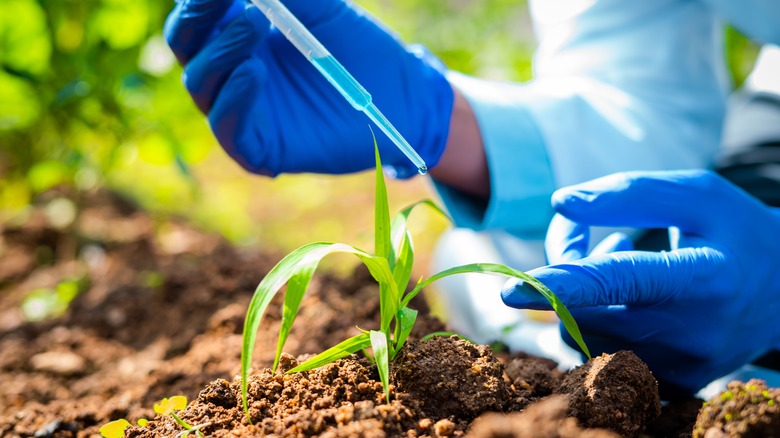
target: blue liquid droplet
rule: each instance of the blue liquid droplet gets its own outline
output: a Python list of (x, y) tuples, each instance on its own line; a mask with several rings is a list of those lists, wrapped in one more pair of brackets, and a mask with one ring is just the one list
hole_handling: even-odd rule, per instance
[(419, 174), (424, 175), (426, 174), (428, 170), (427, 166), (424, 165), (418, 168), (418, 170)]

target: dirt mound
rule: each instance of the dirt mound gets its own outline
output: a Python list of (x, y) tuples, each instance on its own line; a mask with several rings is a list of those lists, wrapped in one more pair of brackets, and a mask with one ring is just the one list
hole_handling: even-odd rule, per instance
[[(184, 221), (150, 216), (114, 194), (99, 191), (80, 197), (76, 220), (58, 228), (45, 215), (45, 198), (22, 225), (2, 225), (0, 240), (0, 437), (95, 437), (100, 426), (118, 418), (151, 420), (146, 427), (128, 429), (129, 436), (173, 436), (183, 431), (170, 417), (155, 416), (151, 406), (165, 397), (182, 394), (192, 401), (180, 414), (189, 424), (201, 426), (210, 436), (417, 436), (515, 436), (502, 431), (534, 430), (539, 437), (607, 436), (608, 432), (581, 428), (597, 426), (577, 415), (593, 407), (572, 409), (572, 401), (591, 391), (625, 404), (623, 412), (645, 412), (647, 417), (628, 415), (637, 425), (619, 423), (617, 429), (629, 433), (641, 429), (656, 406), (655, 383), (633, 374), (647, 375), (642, 363), (629, 361), (624, 370), (617, 362), (598, 360), (566, 375), (556, 370), (556, 363), (522, 354), (495, 356), (489, 348), (450, 338), (414, 341), (431, 332), (447, 330), (440, 322), (427, 316), (425, 302), (419, 297), (411, 305), (421, 312), (409, 343), (390, 370), (394, 377), (391, 403), (386, 402), (373, 364), (353, 356), (322, 368), (295, 375), (282, 375), (296, 360), (286, 355), (278, 373), (269, 372), (275, 350), (282, 295), (273, 300), (258, 332), (250, 388), (250, 425), (241, 409), (238, 380), (244, 313), (257, 284), (282, 255), (233, 246), (218, 236), (203, 232)], [(366, 329), (376, 328), (379, 309), (378, 288), (365, 268), (360, 268), (347, 278), (320, 272), (315, 275), (284, 349), (294, 356), (317, 353)], [(684, 410), (669, 412), (647, 427), (647, 436), (678, 436), (690, 431), (696, 411), (691, 409), (667, 422), (660, 421)], [(570, 394), (565, 414), (560, 399), (534, 404), (555, 391)], [(607, 369), (615, 386), (602, 386), (602, 377)], [(484, 416), (473, 422), (474, 417), (492, 410), (512, 415)], [(69, 306), (56, 307), (63, 298), (72, 299)]]
[(693, 437), (698, 438), (704, 437), (713, 438), (736, 436), (745, 438), (752, 437), (780, 437), (780, 388), (768, 388), (763, 380), (753, 379), (746, 383), (734, 381), (728, 384), (727, 390), (708, 400), (700, 411), (694, 428)]

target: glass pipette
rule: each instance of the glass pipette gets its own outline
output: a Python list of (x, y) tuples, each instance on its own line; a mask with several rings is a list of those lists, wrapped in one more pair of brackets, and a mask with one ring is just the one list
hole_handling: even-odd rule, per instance
[(427, 164), (372, 102), (371, 95), (357, 81), (279, 0), (250, 0), (254, 5), (259, 8), (269, 20), (318, 70), (345, 98), (354, 108), (365, 113), (409, 159), (418, 169), (421, 174), (425, 174), (427, 170)]

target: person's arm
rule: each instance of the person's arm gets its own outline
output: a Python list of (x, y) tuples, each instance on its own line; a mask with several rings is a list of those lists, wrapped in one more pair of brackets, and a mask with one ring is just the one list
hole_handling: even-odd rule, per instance
[(452, 117), (450, 121), (448, 141), (444, 152), (437, 166), (433, 167), (430, 172), (431, 176), (441, 183), (470, 195), (487, 199), (490, 195), (490, 188), (489, 173), (481, 134), (473, 110), (469, 104), (458, 90), (454, 90), (454, 101)]
[[(457, 225), (478, 229), (503, 229), (541, 238), (552, 215), (548, 197), (556, 188), (622, 170), (652, 170), (709, 166), (718, 149), (728, 81), (720, 44), (721, 24), (703, 3), (672, 0), (653, 2), (634, 2), (626, 0), (603, 0), (582, 3), (583, 7), (566, 8), (555, 0), (530, 1), (532, 15), (539, 39), (539, 48), (534, 59), (535, 78), (527, 83), (505, 83), (478, 79), (450, 72), (447, 77), (472, 108), (482, 141), (467, 140), (465, 144), (483, 148), (490, 181), (454, 183), (459, 174), (434, 168), (434, 183)], [(458, 142), (469, 137), (451, 130), (443, 159), (459, 150)], [(450, 127), (461, 127), (454, 112)], [(490, 195), (484, 197), (486, 184)], [(475, 184), (471, 190), (463, 185)]]

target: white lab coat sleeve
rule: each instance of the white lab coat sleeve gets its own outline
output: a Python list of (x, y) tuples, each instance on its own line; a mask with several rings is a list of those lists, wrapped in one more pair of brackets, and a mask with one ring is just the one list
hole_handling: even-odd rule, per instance
[(776, 0), (700, 0), (711, 8), (715, 14), (731, 24), (742, 32), (758, 42), (779, 45), (780, 41), (780, 3)]
[(542, 238), (552, 214), (548, 199), (555, 189), (619, 171), (708, 167), (718, 151), (726, 97), (730, 86), (722, 55), (721, 24), (708, 4), (681, 0), (655, 0), (647, 3), (630, 0), (531, 0), (529, 4), (539, 44), (534, 60), (534, 80), (520, 84), (482, 80), (451, 72), (448, 78), (472, 106), (483, 140), (490, 173), (491, 195), (488, 200), (477, 200), (441, 184), (433, 182), (457, 226), (480, 230), (501, 229), (523, 238)]

